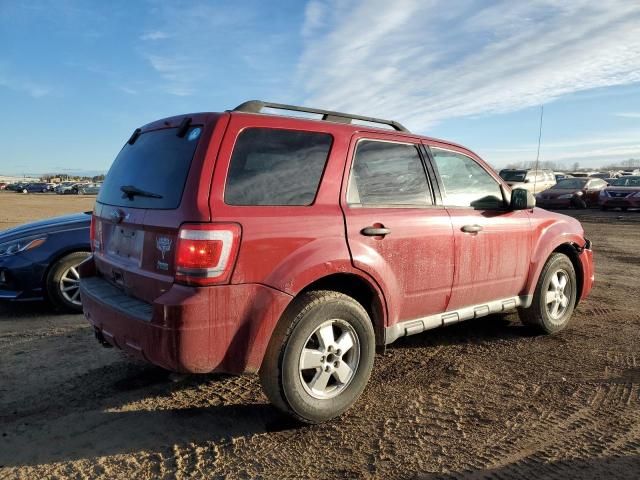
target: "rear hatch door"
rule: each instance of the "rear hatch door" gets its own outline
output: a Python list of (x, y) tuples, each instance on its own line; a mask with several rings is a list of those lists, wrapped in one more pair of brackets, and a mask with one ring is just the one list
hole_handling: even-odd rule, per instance
[(151, 124), (134, 133), (116, 158), (98, 194), (95, 211), (95, 238), (93, 248), (98, 274), (130, 296), (149, 302), (168, 290), (174, 281), (175, 267), (175, 247), (180, 225), (186, 222), (202, 222), (211, 220), (208, 201), (211, 177), (217, 147), (212, 143), (219, 143), (218, 122), (223, 116), (212, 114), (200, 114), (192, 116), (171, 118)]

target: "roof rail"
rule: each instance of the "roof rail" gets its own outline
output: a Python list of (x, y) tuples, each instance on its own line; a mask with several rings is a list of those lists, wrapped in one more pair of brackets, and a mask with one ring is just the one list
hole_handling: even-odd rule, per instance
[(302, 112), (322, 115), (322, 120), (350, 124), (352, 120), (356, 120), (387, 125), (398, 131), (405, 132), (410, 131), (400, 123), (395, 121), (338, 112), (313, 108), (283, 104), (268, 102), (257, 100), (251, 100), (238, 105), (233, 111), (252, 113), (261, 113), (262, 109), (267, 108), (280, 110)]

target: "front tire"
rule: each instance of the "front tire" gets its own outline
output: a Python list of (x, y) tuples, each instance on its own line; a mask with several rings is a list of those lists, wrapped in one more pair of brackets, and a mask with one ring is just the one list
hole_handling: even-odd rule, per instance
[(520, 310), (520, 318), (524, 324), (528, 325), (545, 334), (551, 334), (561, 331), (568, 325), (576, 304), (577, 288), (576, 274), (573, 264), (566, 255), (559, 253), (554, 253), (548, 259), (542, 270), (535, 290), (532, 304), (529, 308)]
[(63, 257), (52, 265), (46, 279), (46, 286), (47, 296), (50, 301), (57, 309), (73, 313), (78, 313), (82, 312), (82, 305), (80, 299), (79, 285), (80, 280), (77, 268), (79, 264), (87, 258), (90, 254), (87, 252), (73, 252)]
[(354, 299), (341, 293), (330, 291), (311, 291), (303, 294), (288, 308), (273, 334), (260, 371), (260, 380), (267, 397), (279, 409), (303, 422), (312, 424), (327, 421), (340, 415), (353, 405), (365, 388), (373, 367), (375, 350), (375, 337), (371, 320), (365, 309)]

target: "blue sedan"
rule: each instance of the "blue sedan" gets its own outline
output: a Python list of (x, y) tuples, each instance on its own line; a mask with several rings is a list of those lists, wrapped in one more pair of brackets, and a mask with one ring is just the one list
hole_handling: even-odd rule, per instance
[(90, 229), (91, 211), (38, 221), (0, 232), (0, 299), (9, 300), (21, 300), (46, 299), (59, 309), (69, 311), (82, 312), (79, 290), (79, 278), (77, 266), (90, 255)]

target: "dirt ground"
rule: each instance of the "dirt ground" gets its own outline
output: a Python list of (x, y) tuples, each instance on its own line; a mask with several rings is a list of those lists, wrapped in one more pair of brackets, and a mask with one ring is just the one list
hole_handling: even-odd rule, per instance
[(0, 191), (0, 231), (31, 221), (66, 214), (92, 210), (96, 197), (95, 195), (58, 195), (54, 193), (44, 193), (23, 194), (10, 191)]
[[(594, 245), (597, 270), (595, 288), (590, 298), (580, 305), (569, 328), (557, 336), (536, 336), (518, 323), (516, 316), (484, 318), (398, 340), (385, 354), (378, 355), (370, 383), (356, 406), (336, 421), (316, 426), (301, 426), (280, 415), (265, 399), (255, 376), (179, 376), (127, 359), (119, 350), (100, 348), (81, 315), (53, 315), (45, 304), (0, 305), (0, 479), (27, 478), (385, 478), (537, 479), (542, 478), (640, 478), (640, 212), (605, 212), (578, 212)], [(91, 208), (88, 198), (81, 208), (76, 198), (46, 197), (73, 211)], [(16, 222), (6, 209), (4, 194), (0, 202), (3, 225)]]

